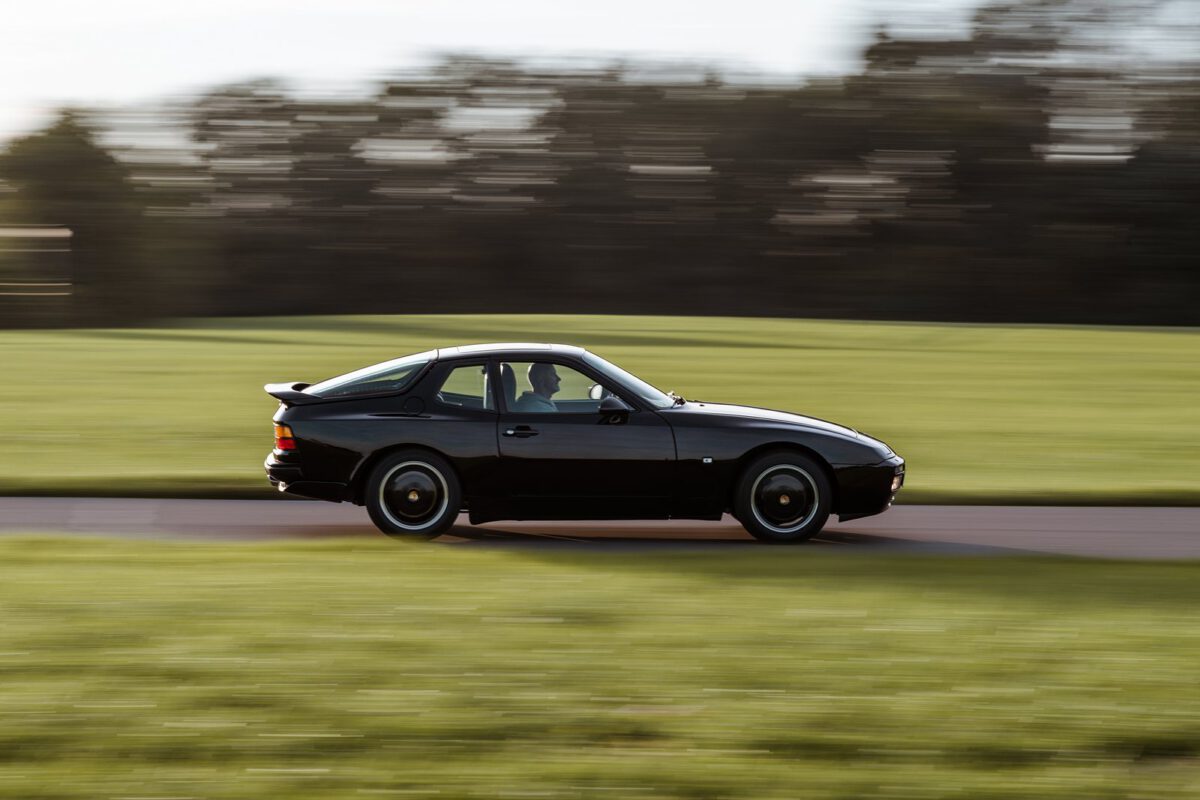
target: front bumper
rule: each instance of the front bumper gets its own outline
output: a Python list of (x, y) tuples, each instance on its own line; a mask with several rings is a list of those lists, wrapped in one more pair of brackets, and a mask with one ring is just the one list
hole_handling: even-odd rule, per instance
[(841, 522), (879, 514), (891, 507), (897, 493), (904, 485), (906, 473), (906, 462), (899, 456), (894, 454), (876, 465), (849, 467), (835, 471), (838, 481), (838, 518)]
[(264, 460), (264, 469), (271, 484), (281, 492), (333, 502), (343, 502), (351, 499), (351, 494), (347, 484), (335, 482), (305, 480), (302, 468), (299, 464), (279, 460), (274, 450)]

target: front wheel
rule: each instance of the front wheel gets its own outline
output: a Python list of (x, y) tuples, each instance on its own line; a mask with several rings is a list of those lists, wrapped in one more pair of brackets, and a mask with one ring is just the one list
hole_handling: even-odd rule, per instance
[(749, 533), (761, 541), (778, 544), (803, 542), (814, 536), (822, 529), (829, 517), (832, 495), (832, 487), (824, 469), (811, 458), (798, 453), (776, 452), (759, 457), (747, 466), (739, 479), (734, 496), (734, 514)]
[(449, 530), (457, 518), (462, 502), (461, 488), (454, 470), (445, 459), (426, 451), (412, 450), (392, 454), (379, 463), (372, 472), (366, 488), (365, 503), (371, 519), (382, 532), (397, 538), (432, 539)]

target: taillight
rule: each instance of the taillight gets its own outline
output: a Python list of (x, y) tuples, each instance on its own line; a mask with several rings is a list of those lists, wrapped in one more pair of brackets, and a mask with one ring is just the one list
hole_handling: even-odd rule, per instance
[(275, 449), (281, 451), (292, 451), (296, 449), (295, 438), (290, 426), (283, 424), (276, 423), (274, 426), (275, 444)]

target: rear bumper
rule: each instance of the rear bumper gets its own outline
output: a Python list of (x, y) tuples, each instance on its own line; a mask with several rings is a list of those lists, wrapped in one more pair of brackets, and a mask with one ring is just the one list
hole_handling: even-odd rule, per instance
[(904, 458), (894, 455), (876, 465), (848, 467), (835, 471), (838, 482), (838, 506), (836, 510), (839, 521), (846, 521), (879, 514), (891, 507), (896, 495), (904, 483), (906, 467)]
[(279, 491), (300, 496), (335, 502), (342, 502), (350, 500), (349, 486), (343, 483), (306, 480), (301, 466), (294, 463), (283, 462), (277, 459), (273, 451), (263, 463), (269, 482)]

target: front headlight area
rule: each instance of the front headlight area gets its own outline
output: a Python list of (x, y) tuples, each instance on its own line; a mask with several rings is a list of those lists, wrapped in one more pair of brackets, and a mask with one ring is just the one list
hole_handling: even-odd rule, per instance
[(858, 432), (859, 440), (877, 453), (881, 459), (887, 459), (895, 456), (894, 451), (884, 442), (868, 435)]

